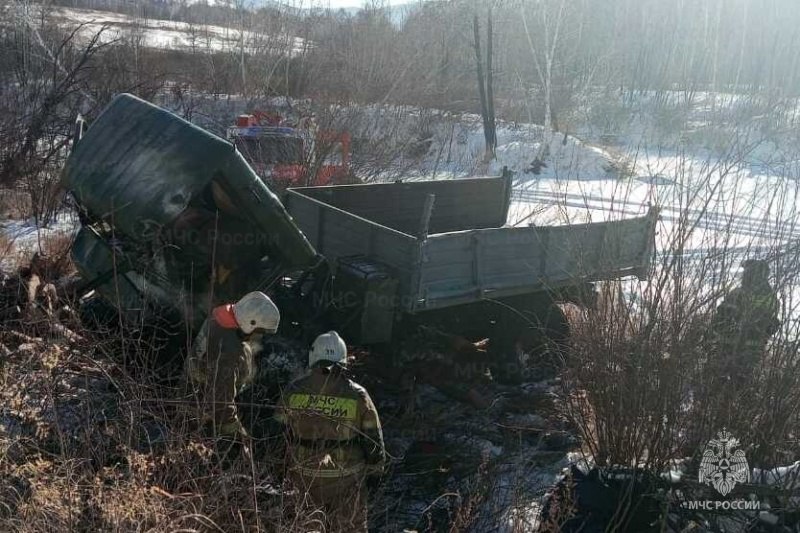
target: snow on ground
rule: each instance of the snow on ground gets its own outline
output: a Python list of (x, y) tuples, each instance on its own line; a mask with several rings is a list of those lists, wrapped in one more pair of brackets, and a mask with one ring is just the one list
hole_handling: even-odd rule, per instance
[(50, 239), (62, 237), (70, 237), (74, 235), (79, 225), (77, 217), (73, 212), (65, 211), (58, 215), (52, 223), (39, 228), (33, 220), (18, 220), (10, 219), (0, 220), (0, 234), (3, 238), (3, 244), (0, 250), (0, 271), (13, 268), (17, 259), (21, 256), (27, 256), (38, 251), (47, 250), (47, 244)]
[[(799, 174), (793, 164), (774, 165), (776, 151), (783, 163), (800, 159), (785, 142), (779, 147), (769, 138), (740, 154), (725, 155), (706, 148), (677, 143), (652, 145), (640, 134), (621, 131), (613, 148), (604, 149), (572, 136), (547, 135), (539, 125), (498, 123), (496, 159), (484, 162), (483, 134), (479, 116), (438, 114), (427, 126), (420, 110), (408, 109), (401, 113), (368, 108), (364, 113), (370, 120), (349, 125), (355, 139), (412, 139), (423, 148), (402, 155), (396, 166), (404, 171), (404, 179), (431, 178), (455, 179), (471, 175), (498, 175), (504, 166), (515, 174), (508, 225), (544, 224), (610, 220), (643, 215), (651, 205), (661, 210), (657, 247), (661, 254), (674, 253), (674, 237), (684, 225), (692, 228), (680, 252), (687, 257), (709, 255), (715, 248), (738, 249), (742, 256), (761, 255), (800, 236), (796, 226)], [(434, 390), (428, 390), (425, 403), (441, 403), (442, 421), (449, 421), (448, 428), (433, 426), (448, 444), (474, 448), (497, 465), (493, 498), (482, 506), (484, 524), (500, 531), (532, 530), (543, 494), (572, 459), (563, 451), (561, 458), (540, 466), (536, 446), (511, 447), (496, 426), (486, 423), (474, 428), (475, 419), (461, 411), (473, 412), (469, 407), (442, 397)], [(0, 221), (0, 231), (14, 239), (20, 249), (34, 250), (46, 235), (73, 232), (76, 220), (64, 215), (51, 227), (37, 230), (30, 222)], [(428, 495), (411, 495), (411, 481), (402, 481), (387, 490), (404, 496), (397, 516), (417, 517), (431, 505)], [(797, 473), (797, 465), (773, 473), (758, 473), (775, 482)], [(407, 439), (387, 435), (390, 444), (401, 450), (408, 447)], [(699, 114), (722, 104), (726, 99), (715, 100), (712, 106), (703, 98)], [(463, 442), (463, 435), (476, 436), (468, 442)]]
[[(514, 190), (507, 224), (513, 226), (596, 222), (644, 215), (651, 206), (660, 209), (657, 248), (663, 255), (679, 248), (684, 257), (698, 257), (723, 249), (745, 256), (769, 256), (799, 238), (797, 200), (800, 196), (800, 151), (791, 143), (753, 134), (750, 121), (740, 129), (747, 142), (733, 139), (731, 145), (714, 150), (702, 144), (689, 144), (680, 131), (668, 139), (663, 135), (658, 140), (669, 143), (655, 145), (638, 122), (616, 136), (617, 145), (606, 150), (572, 136), (546, 135), (541, 125), (498, 123), (496, 158), (484, 163), (484, 141), (480, 117), (473, 115), (454, 117), (443, 114), (435, 126), (420, 128), (430, 140), (427, 152), (415, 165), (397, 164), (409, 174), (404, 179), (456, 178), (473, 175), (499, 175), (504, 167), (514, 173)], [(700, 94), (688, 115), (696, 124), (713, 108), (718, 116), (740, 116), (739, 99)], [(414, 135), (414, 126), (394, 127), (398, 135)], [(367, 132), (382, 134), (381, 126), (372, 126)], [(411, 122), (415, 119), (414, 112), (405, 114)]]
[(789, 488), (796, 488), (800, 486), (800, 460), (791, 465), (780, 467), (770, 470), (764, 470), (756, 468), (752, 469), (751, 479), (759, 483), (770, 485), (780, 485)]
[[(138, 17), (112, 12), (79, 8), (49, 7), (47, 12), (62, 26), (71, 30), (80, 26), (77, 34), (80, 39), (86, 42), (104, 28), (100, 41), (106, 43), (117, 41), (134, 42), (141, 46), (153, 48), (203, 52), (240, 51), (243, 46), (245, 52), (267, 51), (295, 53), (303, 49), (306, 44), (302, 38), (285, 35), (267, 35), (257, 32), (216, 25), (194, 24), (178, 21)], [(39, 14), (35, 7), (17, 5), (12, 9), (10, 19), (37, 27)]]

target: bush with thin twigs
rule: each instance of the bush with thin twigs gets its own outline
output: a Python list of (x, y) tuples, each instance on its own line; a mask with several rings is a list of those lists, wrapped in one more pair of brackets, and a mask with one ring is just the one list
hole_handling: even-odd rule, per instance
[(138, 331), (76, 329), (71, 340), (51, 336), (36, 336), (41, 330), (17, 324), (0, 328), (0, 342), (9, 355), (3, 359), (0, 387), (0, 419), (6, 428), (0, 447), (0, 477), (5, 485), (24, 488), (0, 494), (0, 522), (4, 531), (149, 531), (158, 530), (221, 531), (306, 531), (312, 510), (300, 508), (300, 495), (282, 494), (278, 475), (283, 471), (281, 439), (255, 443), (252, 455), (222, 456), (220, 442), (205, 433), (198, 423), (198, 406), (181, 380), (167, 379), (139, 361), (153, 361), (153, 349), (164, 332), (153, 332), (153, 338)]
[[(574, 492), (575, 484), (571, 474), (569, 472), (553, 492), (548, 495), (547, 502), (547, 513), (539, 525), (538, 531), (545, 533), (555, 533), (561, 531), (564, 524), (574, 517), (576, 504)], [(514, 533), (521, 533), (526, 530), (519, 528), (513, 528)]]
[(32, 211), (32, 206), (30, 196), (23, 191), (16, 189), (2, 188), (0, 191), (0, 217), (8, 217), (6, 218), (21, 220), (29, 217)]
[[(565, 354), (567, 365), (563, 398), (567, 414), (583, 436), (584, 450), (598, 466), (661, 474), (678, 460), (694, 456), (686, 476), (697, 478), (698, 457), (707, 441), (725, 428), (739, 438), (752, 466), (768, 470), (800, 459), (796, 430), (800, 417), (800, 365), (795, 290), (798, 285), (797, 253), (793, 245), (797, 212), (791, 200), (797, 185), (785, 182), (770, 188), (749, 190), (737, 170), (744, 154), (729, 146), (728, 158), (717, 163), (709, 162), (702, 172), (692, 174), (687, 166), (679, 165), (674, 178), (683, 192), (676, 202), (663, 211), (657, 239), (659, 251), (649, 281), (607, 283), (600, 285), (598, 302), (573, 324), (571, 343)], [(762, 257), (771, 261), (773, 285), (782, 302), (780, 331), (772, 337), (750, 377), (734, 381), (725, 369), (734, 363), (719, 348), (711, 324), (718, 304), (737, 282), (740, 261), (749, 257)], [(757, 216), (745, 216), (736, 203), (746, 189), (749, 201), (766, 206)], [(622, 527), (630, 517), (621, 509), (611, 527)]]

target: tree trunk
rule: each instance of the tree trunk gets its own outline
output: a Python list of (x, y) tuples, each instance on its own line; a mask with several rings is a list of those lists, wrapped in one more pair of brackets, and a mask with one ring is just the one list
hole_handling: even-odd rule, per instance
[(545, 94), (544, 101), (545, 99), (544, 126), (545, 134), (548, 135), (552, 133), (551, 112), (551, 81), (552, 83), (551, 74), (551, 59), (548, 55), (546, 58), (545, 77), (545, 82), (544, 86)]
[(486, 149), (486, 159), (493, 157), (493, 152), (490, 134), (489, 115), (486, 96), (485, 79), (481, 55), (479, 28), (479, 23), (477, 13), (473, 19), (474, 43), (474, 47), (476, 62), (476, 68), (483, 126)]
[(489, 132), (486, 136), (487, 146), (487, 151), (493, 160), (495, 157), (495, 152), (497, 144), (493, 86), (493, 32), (492, 9), (490, 5), (487, 15), (487, 66), (486, 93), (487, 121), (489, 128)]

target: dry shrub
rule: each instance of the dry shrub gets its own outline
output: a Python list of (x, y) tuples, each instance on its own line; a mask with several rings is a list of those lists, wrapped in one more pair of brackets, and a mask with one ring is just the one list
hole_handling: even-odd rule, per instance
[(14, 248), (14, 240), (9, 237), (4, 233), (0, 232), (0, 260), (7, 261), (10, 259), (15, 259)]
[(23, 220), (31, 216), (32, 211), (31, 207), (31, 196), (22, 191), (13, 189), (0, 189), (0, 218), (12, 218), (18, 220)]
[(196, 402), (183, 383), (154, 373), (152, 366), (136, 365), (132, 361), (152, 361), (156, 356), (151, 348), (155, 343), (144, 334), (107, 330), (79, 330), (80, 340), (34, 336), (37, 330), (18, 324), (14, 330), (4, 324), (0, 330), (0, 341), (7, 350), (0, 377), (0, 423), (5, 427), (0, 437), (0, 479), (4, 485), (27, 487), (18, 498), (0, 493), (0, 528), (4, 531), (267, 531), (306, 531), (311, 521), (310, 510), (301, 506), (302, 495), (284, 494), (280, 489), (282, 438), (251, 443), (252, 453), (225, 454), (226, 444), (207, 435), (200, 426)]
[(20, 270), (25, 273), (32, 269), (47, 282), (53, 282), (76, 273), (75, 267), (72, 262), (70, 252), (73, 239), (72, 233), (66, 232), (51, 232), (40, 231), (35, 246), (21, 246), (13, 239), (4, 234), (0, 233), (0, 256), (6, 260), (6, 268), (12, 271)]
[(25, 192), (15, 189), (9, 189), (0, 189), (0, 218), (4, 217), (19, 220), (23, 220), (29, 218), (32, 213), (32, 208), (30, 196)]
[[(794, 231), (794, 210), (780, 204), (784, 190), (765, 190), (777, 207), (758, 218), (744, 217), (712, 195), (721, 179), (736, 187), (736, 177), (717, 167), (709, 170), (704, 183), (680, 183), (698, 195), (670, 215), (672, 224), (658, 227), (663, 252), (656, 260), (649, 280), (601, 284), (597, 306), (584, 312), (567, 315), (572, 324), (572, 341), (567, 349), (563, 399), (569, 419), (579, 428), (587, 454), (601, 467), (641, 471), (656, 477), (680, 459), (689, 458), (687, 478), (697, 478), (697, 459), (708, 441), (725, 428), (741, 441), (751, 467), (768, 470), (800, 460), (797, 428), (800, 421), (800, 363), (796, 292), (800, 282), (796, 249), (784, 243)], [(741, 260), (748, 258), (766, 258), (771, 265), (771, 281), (783, 305), (780, 313), (781, 327), (769, 342), (751, 376), (729, 377), (731, 364), (711, 330), (711, 321), (721, 300), (738, 284)], [(702, 250), (692, 250), (689, 243), (705, 223), (711, 231), (703, 234)], [(629, 517), (620, 511), (611, 527), (623, 527)], [(711, 221), (697, 222), (708, 213)], [(743, 243), (742, 234), (753, 236)]]
[(44, 261), (44, 268), (48, 275), (49, 279), (58, 279), (76, 272), (75, 267), (71, 259), (70, 253), (73, 237), (71, 233), (55, 233), (42, 236), (39, 241), (39, 249)]
[[(718, 371), (728, 363), (720, 359), (710, 328), (710, 320), (720, 299), (726, 293), (723, 289), (693, 284), (707, 275), (694, 276), (685, 273), (677, 284), (664, 283), (655, 295), (651, 283), (628, 287), (628, 297), (622, 296), (618, 284), (603, 285), (597, 308), (587, 311), (573, 327), (573, 338), (568, 350), (565, 399), (569, 415), (583, 433), (588, 451), (600, 466), (622, 465), (660, 472), (674, 460), (698, 453), (704, 443), (722, 429), (727, 428), (745, 443), (753, 461), (766, 468), (795, 460), (798, 453), (794, 428), (800, 414), (800, 356), (797, 343), (798, 331), (789, 304), (784, 306), (781, 331), (773, 337), (747, 386), (741, 390)], [(786, 305), (790, 301), (797, 281), (794, 275), (778, 282), (777, 291)]]
[[(575, 496), (575, 484), (572, 473), (570, 471), (548, 496), (541, 523), (539, 525), (538, 531), (542, 533), (555, 533), (561, 531), (565, 524), (575, 516), (575, 509), (576, 505)], [(512, 533), (522, 533), (525, 529), (514, 528)]]
[(580, 429), (589, 452), (599, 465), (640, 466), (657, 470), (664, 468), (681, 450), (686, 436), (679, 431), (687, 422), (681, 408), (687, 381), (694, 373), (699, 360), (689, 336), (679, 335), (660, 321), (657, 326), (642, 321), (620, 295), (620, 285), (611, 283), (603, 286), (598, 304), (573, 331), (573, 338), (568, 351), (567, 392), (564, 398), (568, 414)]

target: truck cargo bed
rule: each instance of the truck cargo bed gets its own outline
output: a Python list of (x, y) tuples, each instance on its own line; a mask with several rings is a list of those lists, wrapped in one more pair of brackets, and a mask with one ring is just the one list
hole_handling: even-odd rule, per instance
[[(316, 249), (330, 260), (362, 254), (388, 267), (398, 279), (398, 302), (402, 310), (411, 313), (468, 303), (486, 298), (501, 298), (593, 281), (636, 275), (642, 277), (649, 265), (654, 237), (655, 209), (643, 217), (597, 223), (538, 227), (505, 227), (511, 187), (509, 177), (487, 177), (470, 179), (304, 188), (289, 190), (285, 201), (288, 211)], [(426, 203), (432, 200), (433, 208), (427, 217)]]

